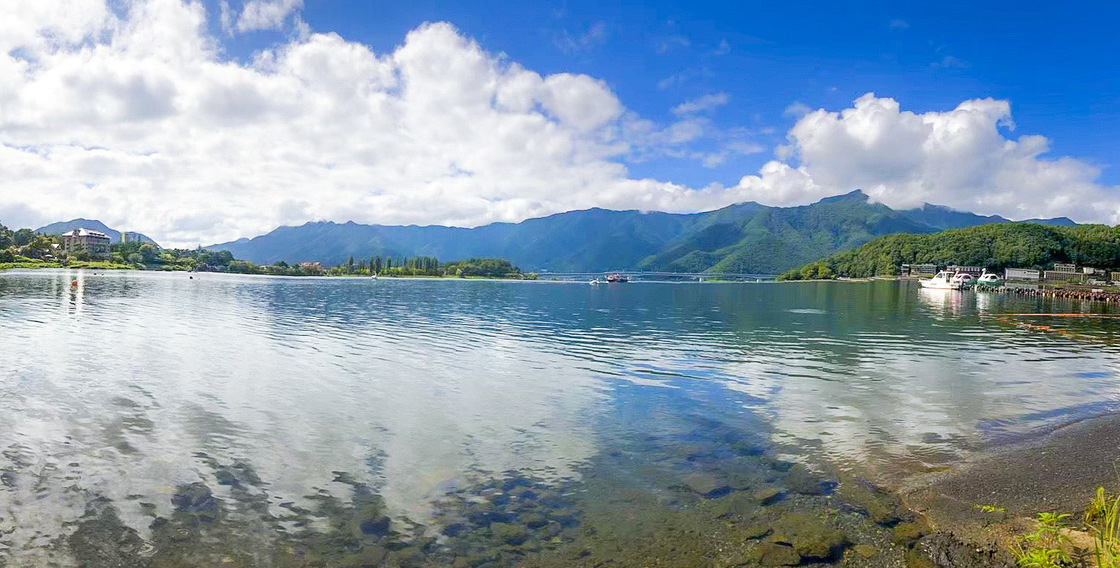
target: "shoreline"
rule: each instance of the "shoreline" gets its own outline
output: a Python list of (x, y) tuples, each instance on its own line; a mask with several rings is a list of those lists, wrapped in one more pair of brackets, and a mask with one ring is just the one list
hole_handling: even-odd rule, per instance
[(1120, 489), (1120, 412), (1112, 412), (1059, 425), (1008, 444), (985, 449), (944, 471), (918, 474), (902, 480), (892, 489), (909, 509), (925, 518), (934, 536), (940, 535), (941, 546), (958, 549), (951, 564), (936, 563), (941, 566), (1014, 566), (1009, 549), (1012, 542), (1035, 529), (1034, 517), (1041, 512), (1068, 513), (1071, 535), (1079, 535), (1080, 517), (1088, 507), (1099, 486), (1111, 494)]

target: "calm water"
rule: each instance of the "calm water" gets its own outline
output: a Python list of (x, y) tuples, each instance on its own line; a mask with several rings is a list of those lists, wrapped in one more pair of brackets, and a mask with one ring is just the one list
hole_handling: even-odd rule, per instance
[[(651, 284), (610, 285), (439, 280), (294, 279), (213, 275), (39, 271), (0, 275), (0, 566), (81, 565), (257, 566), (342, 565), (506, 565), (564, 559), (637, 558), (682, 524), (732, 519), (731, 527), (765, 519), (778, 535), (783, 517), (838, 505), (826, 497), (853, 479), (881, 483), (950, 463), (981, 447), (1120, 405), (1120, 320), (1007, 316), (1030, 312), (1110, 311), (1111, 306), (980, 294), (930, 293), (911, 283)], [(884, 523), (856, 503), (837, 508), (835, 527), (847, 534), (842, 545), (882, 543)], [(804, 559), (838, 560), (843, 548), (816, 555), (798, 548)], [(815, 489), (797, 490), (808, 470)], [(717, 565), (727, 559), (706, 558), (690, 563)]]

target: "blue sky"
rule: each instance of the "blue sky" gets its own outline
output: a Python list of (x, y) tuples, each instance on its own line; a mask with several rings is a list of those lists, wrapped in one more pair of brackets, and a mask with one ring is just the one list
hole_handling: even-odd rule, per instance
[[(672, 107), (709, 93), (728, 93), (728, 102), (713, 118), (719, 126), (748, 129), (768, 151), (729, 160), (717, 168), (698, 167), (687, 159), (667, 159), (629, 164), (635, 176), (647, 175), (697, 186), (716, 181), (730, 185), (768, 160), (796, 119), (783, 111), (793, 103), (839, 111), (867, 91), (899, 100), (906, 109), (918, 112), (947, 110), (966, 99), (990, 97), (1010, 101), (1017, 133), (1039, 133), (1052, 139), (1052, 154), (1074, 156), (1103, 167), (1102, 183), (1120, 185), (1120, 170), (1113, 166), (1120, 151), (1120, 90), (1120, 34), (1115, 33), (1120, 4), (1107, 2), (617, 2), (428, 1), (305, 0), (301, 18), (317, 31), (332, 31), (384, 53), (395, 49), (409, 31), (426, 21), (449, 21), (489, 51), (500, 52), (540, 73), (580, 72), (605, 80), (626, 106), (651, 119), (670, 122)], [(282, 32), (266, 31), (225, 39), (229, 56), (246, 58), (255, 50), (282, 39)]]
[(139, 231), (172, 245), (222, 242), (313, 221), (474, 226), (594, 207), (695, 213), (749, 200), (775, 206), (799, 205), (858, 189), (892, 208), (907, 208), (929, 203), (1015, 219), (1066, 216), (1082, 222), (1120, 223), (1120, 94), (1120, 41), (1114, 29), (1120, 3), (923, 3), (581, 2), (301, 0), (70, 0), (69, 4), (15, 0), (0, 21), (0, 168), (19, 175), (0, 176), (0, 223), (32, 227), (76, 217), (97, 218), (116, 228)]

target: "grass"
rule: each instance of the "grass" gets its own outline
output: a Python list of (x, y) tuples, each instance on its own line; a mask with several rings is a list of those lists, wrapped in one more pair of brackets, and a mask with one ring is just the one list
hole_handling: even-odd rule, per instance
[(33, 259), (27, 259), (16, 262), (0, 263), (0, 270), (25, 269), (63, 268), (80, 269), (107, 270), (123, 270), (134, 269), (137, 267), (127, 264), (122, 264), (109, 261), (71, 261), (68, 266), (58, 262)]
[(1114, 497), (1106, 495), (1105, 489), (1100, 487), (1085, 516), (1085, 522), (1094, 537), (1095, 558), (1099, 568), (1120, 568), (1120, 494)]
[[(1019, 566), (1026, 568), (1060, 568), (1072, 566), (1073, 562), (1069, 556), (1070, 540), (1066, 534), (1068, 514), (1048, 513), (1039, 513), (1036, 519), (1037, 530), (1016, 540), (1010, 548)], [(1099, 568), (1120, 568), (1120, 493), (1112, 497), (1100, 486), (1084, 517), (1084, 527), (1093, 539), (1095, 565)]]
[(1065, 521), (1071, 515), (1054, 513), (1039, 513), (1036, 519), (1037, 525), (1036, 531), (1021, 538), (1013, 543), (1011, 550), (1019, 566), (1026, 568), (1059, 568), (1070, 565), (1071, 559), (1065, 550), (1069, 544), (1069, 538), (1062, 532), (1065, 527)]

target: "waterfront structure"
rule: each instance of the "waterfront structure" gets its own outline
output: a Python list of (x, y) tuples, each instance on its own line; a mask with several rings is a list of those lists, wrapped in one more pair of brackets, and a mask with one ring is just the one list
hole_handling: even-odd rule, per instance
[(951, 265), (946, 268), (946, 270), (952, 273), (966, 273), (976, 277), (980, 276), (984, 271), (984, 267), (974, 266), (961, 266)]
[(87, 251), (91, 258), (99, 258), (106, 259), (110, 257), (110, 248), (111, 240), (105, 233), (85, 228), (78, 228), (61, 234), (62, 250), (69, 255), (81, 249)]
[(1035, 269), (1013, 268), (1006, 268), (1005, 273), (1004, 280), (1023, 280), (1038, 281), (1040, 278), (1040, 271)]
[(1115, 283), (1120, 283), (1120, 271), (1113, 271), (1109, 273), (1109, 280)]
[(1077, 274), (1077, 267), (1075, 264), (1071, 264), (1055, 263), (1053, 269), (1046, 272), (1052, 272), (1062, 274)]
[(932, 275), (936, 274), (937, 270), (937, 266), (933, 264), (916, 264), (912, 265), (908, 264), (902, 264), (902, 275), (909, 276)]

